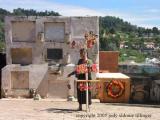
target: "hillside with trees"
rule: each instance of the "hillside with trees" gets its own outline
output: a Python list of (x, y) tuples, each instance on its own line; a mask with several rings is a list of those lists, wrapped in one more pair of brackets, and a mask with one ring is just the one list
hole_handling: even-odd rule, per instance
[[(104, 17), (100, 17), (99, 21), (100, 29), (100, 50), (107, 51), (109, 50), (120, 51), (120, 61), (131, 60), (133, 60), (137, 62), (143, 62), (147, 56), (155, 57), (150, 55), (150, 51), (154, 51), (156, 49), (159, 53), (160, 39), (160, 29), (159, 31), (157, 27), (150, 28), (145, 29), (145, 28), (130, 24), (131, 23), (122, 20), (122, 19), (115, 17), (110, 16), (106, 16)], [(4, 47), (4, 39), (5, 41), (4, 32), (4, 17), (9, 15), (10, 16), (56, 16), (60, 16), (60, 14), (56, 12), (52, 11), (38, 11), (31, 9), (23, 9), (21, 8), (15, 9), (11, 12), (4, 9), (0, 8), (0, 53)], [(151, 45), (149, 44), (154, 44), (154, 48), (147, 48), (147, 45)], [(149, 52), (145, 52), (148, 51), (149, 51)]]
[[(116, 51), (120, 51), (120, 61), (133, 60), (137, 62), (143, 62), (147, 56), (152, 58), (155, 57), (159, 57), (160, 53), (159, 49), (160, 45), (160, 29), (159, 31), (157, 27), (150, 28), (144, 29), (146, 28), (135, 26), (137, 25), (132, 25), (128, 22), (123, 21), (122, 19), (110, 16), (105, 16), (107, 17), (100, 17), (100, 50), (105, 51), (113, 50)], [(155, 55), (150, 53), (153, 53), (154, 51)]]

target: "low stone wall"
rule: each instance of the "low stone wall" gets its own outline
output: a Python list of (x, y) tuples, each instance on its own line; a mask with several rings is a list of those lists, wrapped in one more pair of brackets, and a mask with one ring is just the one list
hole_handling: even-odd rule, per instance
[(150, 97), (151, 101), (155, 102), (156, 103), (160, 103), (160, 80), (156, 80), (152, 82), (152, 84), (150, 92)]

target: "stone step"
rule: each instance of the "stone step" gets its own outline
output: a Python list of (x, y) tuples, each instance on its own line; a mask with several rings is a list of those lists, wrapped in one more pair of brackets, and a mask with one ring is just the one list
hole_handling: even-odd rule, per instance
[(30, 97), (30, 93), (29, 89), (12, 89), (12, 94), (13, 96), (11, 97), (28, 97), (26, 98)]

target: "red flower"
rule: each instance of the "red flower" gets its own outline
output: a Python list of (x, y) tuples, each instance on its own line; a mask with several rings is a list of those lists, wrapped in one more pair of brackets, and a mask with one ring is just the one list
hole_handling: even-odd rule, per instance
[(78, 65), (77, 64), (76, 69), (77, 74), (83, 74), (88, 72), (87, 66), (84, 64), (80, 64), (82, 65)]
[(97, 72), (97, 66), (98, 65), (94, 64), (92, 66), (92, 72)]
[(117, 98), (121, 96), (124, 92), (125, 89), (124, 84), (122, 81), (118, 80), (112, 80), (111, 82), (106, 84), (106, 91), (108, 95), (109, 96), (113, 98)]

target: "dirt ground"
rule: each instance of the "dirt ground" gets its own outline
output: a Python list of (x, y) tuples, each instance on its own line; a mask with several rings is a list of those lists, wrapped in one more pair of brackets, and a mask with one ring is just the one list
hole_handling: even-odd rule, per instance
[(55, 100), (47, 99), (36, 101), (35, 101), (31, 99), (4, 99), (0, 100), (0, 120), (160, 120), (160, 105), (147, 105), (125, 104), (115, 103), (117, 104), (105, 103), (99, 103), (98, 101), (94, 100), (90, 108), (90, 112), (86, 113), (85, 108), (86, 110), (86, 108), (85, 104), (83, 107), (83, 111), (77, 111), (78, 105), (79, 104), (75, 101), (73, 102), (69, 102), (65, 100)]

